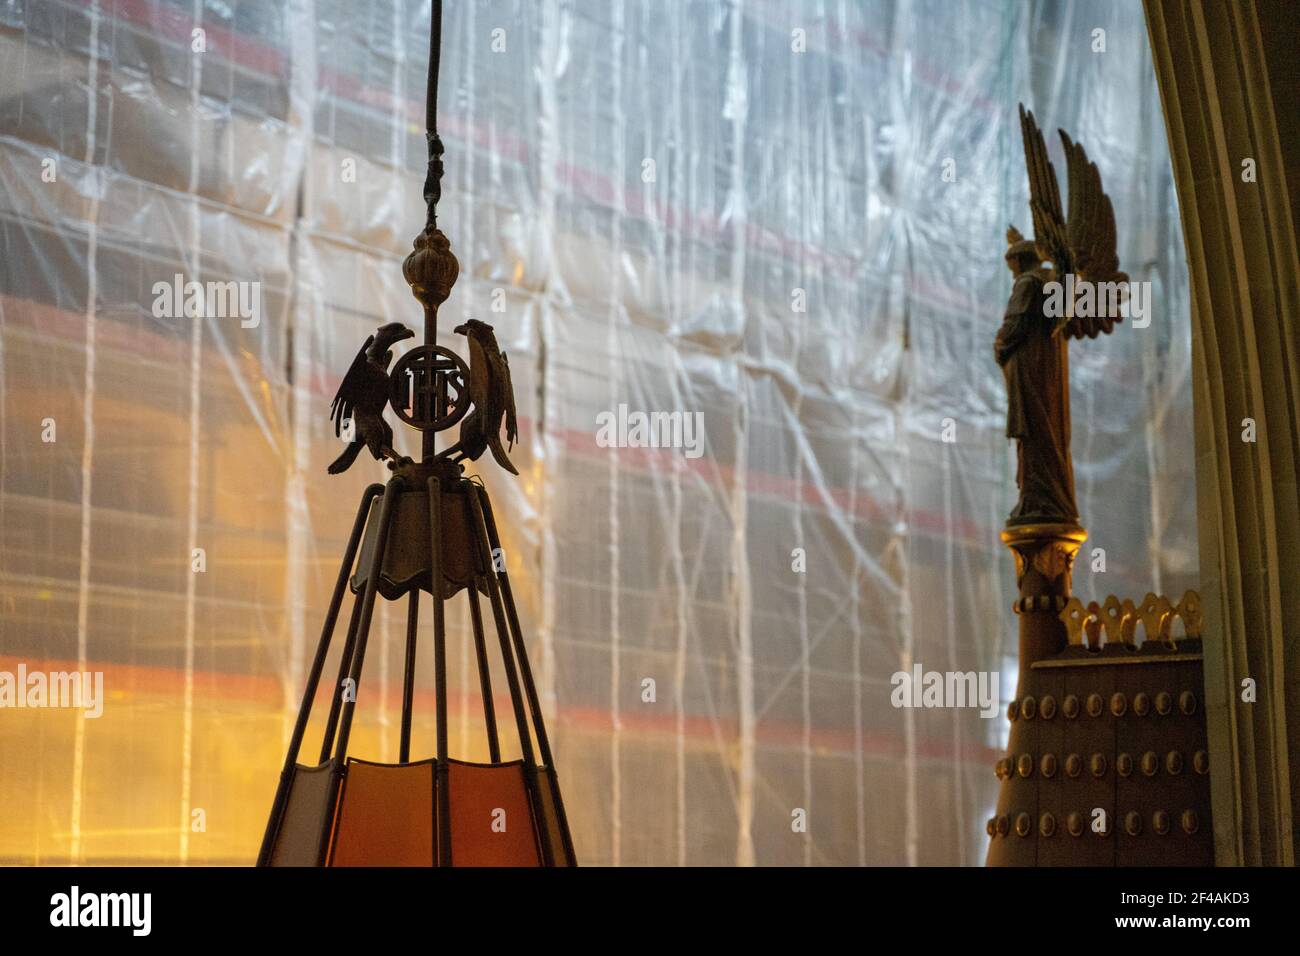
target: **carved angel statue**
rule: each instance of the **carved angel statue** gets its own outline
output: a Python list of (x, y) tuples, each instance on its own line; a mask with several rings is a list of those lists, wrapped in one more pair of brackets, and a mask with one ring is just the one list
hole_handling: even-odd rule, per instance
[(1113, 283), (1108, 289), (1126, 290), (1128, 276), (1119, 271), (1115, 219), (1110, 199), (1103, 191), (1097, 167), (1064, 131), (1059, 131), (1067, 161), (1070, 216), (1064, 215), (1056, 176), (1035, 118), (1021, 106), (1020, 115), (1035, 239), (1028, 241), (1013, 227), (1008, 229), (1006, 261), (1014, 277), (1012, 292), (994, 346), (995, 359), (1003, 371), (1008, 395), (1007, 437), (1017, 441), (1017, 482), (1020, 496), (1007, 524), (1078, 523), (1071, 452), (1067, 339), (1109, 333), (1120, 318), (1117, 309), (1075, 309), (1073, 297), (1048, 284), (1056, 281), (1069, 291)]

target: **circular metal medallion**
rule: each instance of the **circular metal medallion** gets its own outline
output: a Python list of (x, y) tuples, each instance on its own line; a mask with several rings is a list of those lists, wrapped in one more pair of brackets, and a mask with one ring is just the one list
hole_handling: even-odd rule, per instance
[(390, 376), (390, 405), (400, 420), (422, 431), (442, 431), (458, 423), (466, 414), (471, 404), (466, 384), (469, 376), (468, 366), (460, 356), (446, 347), (422, 345), (408, 351), (397, 361)]

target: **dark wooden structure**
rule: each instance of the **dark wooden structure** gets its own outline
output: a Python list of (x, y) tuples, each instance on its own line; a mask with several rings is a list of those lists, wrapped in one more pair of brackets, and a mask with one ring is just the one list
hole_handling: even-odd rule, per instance
[[(1001, 784), (996, 813), (987, 823), (989, 865), (1213, 865), (1214, 858), (1201, 645), (1201, 609), (1198, 594), (1189, 590), (1176, 607), (1167, 599), (1149, 593), (1140, 607), (1114, 597), (1085, 605), (1071, 593), (1072, 562), (1087, 536), (1077, 517), (1070, 443), (1068, 340), (1110, 333), (1125, 311), (1077, 313), (1068, 296), (1061, 315), (1045, 307), (1048, 283), (1118, 288), (1120, 304), (1127, 294), (1127, 275), (1119, 270), (1114, 214), (1096, 165), (1064, 131), (1059, 132), (1068, 164), (1069, 218), (1035, 116), (1021, 107), (1020, 116), (1034, 226), (1032, 242), (1011, 227), (1005, 259), (1014, 277), (1012, 295), (993, 347), (1009, 391), (1007, 437), (1016, 440), (1018, 500), (1000, 537), (1015, 557), (1020, 666), (1016, 696), (1011, 703), (1008, 751), (994, 767)], [(1184, 635), (1174, 636), (1179, 619)]]
[[(1069, 633), (1069, 643), (1044, 653), (1028, 640), (1016, 696), (1007, 709), (1011, 724), (1008, 751), (994, 766), (1001, 785), (996, 815), (988, 821), (988, 865), (1153, 866), (1212, 866), (1214, 862), (1198, 597), (1190, 590), (1176, 606), (1150, 593), (1140, 609), (1111, 597), (1102, 606), (1051, 596), (1046, 604), (1028, 595), (1017, 604), (1023, 631), (1051, 631), (1061, 624)], [(1178, 619), (1186, 636), (1174, 637)], [(1137, 644), (1139, 624), (1146, 640)]]

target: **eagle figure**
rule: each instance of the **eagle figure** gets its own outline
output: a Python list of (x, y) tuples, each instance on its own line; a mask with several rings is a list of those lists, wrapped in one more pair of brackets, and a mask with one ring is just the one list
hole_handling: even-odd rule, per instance
[(516, 408), (509, 365), (506, 354), (499, 347), (492, 326), (473, 318), (452, 331), (465, 335), (469, 343), (470, 357), (469, 379), (467, 388), (473, 407), (461, 424), (459, 442), (443, 454), (459, 453), (454, 460), (476, 460), (489, 448), (493, 457), (500, 466), (514, 475), (519, 473), (507, 456), (500, 434), (504, 417), (506, 438), (512, 448), (517, 438)]
[(404, 460), (392, 448), (393, 431), (383, 417), (383, 411), (389, 396), (390, 380), (388, 368), (392, 358), (391, 345), (414, 336), (414, 332), (403, 324), (394, 322), (382, 326), (366, 340), (343, 379), (331, 405), (331, 418), (334, 423), (336, 436), (340, 435), (343, 421), (350, 420), (353, 428), (353, 439), (343, 452), (328, 468), (329, 474), (340, 474), (351, 466), (363, 447), (367, 447), (377, 461), (386, 458), (396, 461)]

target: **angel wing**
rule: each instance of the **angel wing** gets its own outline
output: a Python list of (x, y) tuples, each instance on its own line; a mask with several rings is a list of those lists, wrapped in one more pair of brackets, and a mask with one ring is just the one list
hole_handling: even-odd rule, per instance
[(1030, 195), (1030, 206), (1033, 220), (1034, 240), (1040, 257), (1053, 263), (1058, 276), (1062, 277), (1071, 270), (1069, 248), (1066, 240), (1065, 221), (1055, 171), (1048, 157), (1045, 141), (1032, 113), (1021, 104), (1019, 110)]
[[(1030, 191), (1030, 204), (1034, 226), (1034, 239), (1040, 255), (1053, 263), (1059, 281), (1072, 272), (1077, 280), (1093, 283), (1099, 301), (1103, 294), (1102, 283), (1116, 283), (1116, 304), (1125, 295), (1128, 276), (1119, 270), (1116, 227), (1112, 204), (1102, 187), (1099, 171), (1080, 144), (1075, 143), (1063, 130), (1059, 131), (1066, 157), (1069, 194), (1069, 215), (1067, 219), (1062, 207), (1055, 171), (1048, 157), (1044, 139), (1033, 114), (1020, 105), (1020, 116)], [(1076, 338), (1094, 338), (1101, 333), (1109, 333), (1120, 318), (1116, 311), (1098, 308), (1092, 317), (1070, 315), (1062, 324), (1062, 334)]]
[(507, 356), (505, 352), (501, 352), (502, 372), (499, 384), (501, 404), (505, 411), (506, 439), (511, 449), (517, 438), (517, 415), (511, 374)]
[(360, 392), (364, 384), (365, 368), (367, 360), (366, 353), (374, 341), (374, 335), (370, 335), (357, 354), (342, 381), (331, 405), (330, 416), (334, 423), (336, 437), (340, 435), (342, 422), (352, 418), (355, 405), (360, 397)]
[[(1099, 171), (1095, 163), (1090, 161), (1081, 144), (1075, 144), (1063, 130), (1059, 132), (1066, 153), (1069, 196), (1069, 213), (1066, 236), (1076, 277), (1098, 286), (1097, 299), (1102, 299), (1100, 288), (1104, 283), (1117, 283), (1117, 289), (1126, 291), (1128, 276), (1119, 270), (1116, 224), (1112, 204), (1102, 187)], [(1076, 338), (1094, 338), (1100, 333), (1109, 333), (1120, 318), (1112, 309), (1109, 314), (1072, 318), (1066, 328), (1066, 333)]]

